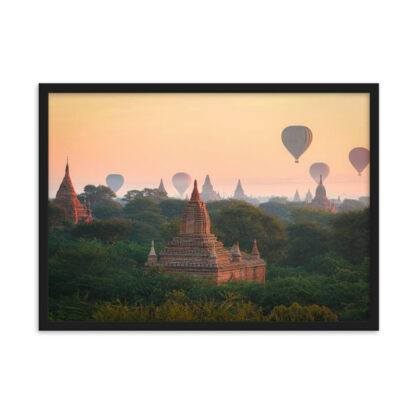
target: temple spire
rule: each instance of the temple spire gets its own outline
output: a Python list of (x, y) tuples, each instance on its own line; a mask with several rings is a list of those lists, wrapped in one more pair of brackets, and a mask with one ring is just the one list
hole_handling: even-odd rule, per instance
[(252, 257), (258, 259), (260, 258), (260, 254), (258, 250), (256, 239), (255, 238), (253, 245), (252, 251), (251, 253)]
[(155, 250), (154, 246), (154, 242), (152, 239), (151, 249), (147, 258), (147, 264), (153, 264), (158, 262), (158, 259)]
[(197, 185), (197, 181), (195, 178), (194, 182), (194, 186), (193, 191), (191, 197), (191, 201), (200, 201), (200, 197)]
[(319, 184), (322, 185), (323, 184), (322, 181), (322, 175), (320, 175), (320, 180)]

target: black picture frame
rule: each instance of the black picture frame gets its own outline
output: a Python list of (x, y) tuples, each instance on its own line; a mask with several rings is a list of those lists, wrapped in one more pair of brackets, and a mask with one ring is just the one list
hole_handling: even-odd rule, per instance
[[(334, 84), (170, 84), (70, 84), (39, 84), (39, 330), (203, 330), (309, 330), (379, 330), (379, 163), (379, 85), (375, 83), (350, 84), (346, 83)], [(48, 320), (48, 173), (48, 97), (50, 93), (246, 93), (370, 93), (370, 246), (370, 280), (370, 317), (369, 321), (351, 322), (202, 322), (58, 322)]]

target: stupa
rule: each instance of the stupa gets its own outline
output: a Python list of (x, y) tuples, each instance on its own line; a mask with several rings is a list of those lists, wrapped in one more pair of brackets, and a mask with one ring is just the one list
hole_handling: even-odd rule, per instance
[(210, 276), (215, 278), (218, 284), (234, 280), (241, 280), (265, 282), (266, 263), (260, 257), (256, 241), (254, 243), (251, 257), (240, 251), (238, 241), (229, 252), (210, 230), (210, 218), (205, 204), (201, 199), (195, 179), (192, 195), (183, 212), (180, 222), (180, 232), (159, 254), (159, 259), (156, 258), (153, 244), (146, 264), (147, 268), (154, 264), (162, 265), (166, 273), (183, 273), (196, 276)]
[(293, 201), (295, 202), (299, 202), (301, 201), (299, 193), (297, 189), (296, 190)]
[(160, 182), (158, 189), (158, 190), (163, 196), (167, 197), (168, 195), (168, 194), (166, 190), (163, 183), (163, 179), (161, 179)]
[(212, 201), (216, 201), (221, 199), (218, 193), (214, 191), (213, 185), (211, 183), (209, 175), (206, 175), (205, 181), (203, 185), (201, 194), (200, 195), (201, 200), (205, 202)]
[(65, 175), (59, 188), (56, 195), (55, 203), (65, 209), (68, 219), (75, 224), (82, 223), (87, 223), (93, 220), (91, 211), (90, 204), (85, 202), (81, 204), (74, 189), (70, 176), (69, 171), (69, 165), (67, 160)]
[(309, 188), (305, 198), (305, 202), (309, 204), (312, 202), (313, 198), (312, 193), (311, 194), (310, 190)]
[(322, 182), (322, 175), (320, 175), (320, 180), (319, 184), (316, 189), (315, 196), (310, 205), (310, 207), (325, 210), (331, 212), (336, 213), (337, 211), (335, 204), (328, 200), (327, 196), (326, 195), (326, 190)]
[(240, 179), (238, 179), (238, 183), (234, 193), (234, 197), (232, 198), (236, 199), (245, 200), (246, 198), (246, 196), (242, 187)]

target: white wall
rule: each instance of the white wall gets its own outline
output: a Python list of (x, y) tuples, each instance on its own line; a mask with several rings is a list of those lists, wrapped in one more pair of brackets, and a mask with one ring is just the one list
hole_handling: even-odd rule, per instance
[[(415, 119), (415, 27), (411, 1), (270, 1), (88, 1), (4, 1), (0, 7), (0, 69), (2, 82), (0, 91), (1, 183), (5, 204), (1, 204), (1, 274), (0, 283), (2, 340), (0, 344), (1, 413), (8, 416), (33, 414), (52, 415), (267, 415), (271, 414), (314, 415), (414, 414), (415, 340), (414, 210), (416, 205), (414, 183)], [(380, 82), (381, 86), (381, 297), (381, 332), (374, 333), (37, 333), (37, 82)]]

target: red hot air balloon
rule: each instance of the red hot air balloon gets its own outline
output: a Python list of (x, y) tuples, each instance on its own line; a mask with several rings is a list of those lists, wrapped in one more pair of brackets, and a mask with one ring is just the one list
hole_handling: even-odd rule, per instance
[(322, 177), (322, 182), (326, 179), (330, 172), (330, 170), (329, 166), (325, 163), (319, 162), (321, 163), (315, 163), (310, 166), (310, 174), (317, 184), (319, 184), (320, 180), (321, 175)]
[(357, 147), (353, 149), (352, 149), (349, 154), (349, 159), (354, 168), (357, 170), (359, 176), (361, 176), (361, 172), (366, 168), (369, 163), (369, 161), (370, 153), (368, 149), (361, 147)]
[(191, 176), (188, 174), (183, 172), (179, 172), (172, 176), (172, 182), (177, 191), (179, 192), (182, 197), (184, 193), (191, 183)]
[(283, 130), (282, 135), (282, 140), (284, 145), (287, 149), (295, 158), (295, 163), (299, 163), (298, 158), (305, 152), (310, 145), (312, 141), (312, 132), (308, 127), (304, 126), (288, 126)]

